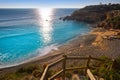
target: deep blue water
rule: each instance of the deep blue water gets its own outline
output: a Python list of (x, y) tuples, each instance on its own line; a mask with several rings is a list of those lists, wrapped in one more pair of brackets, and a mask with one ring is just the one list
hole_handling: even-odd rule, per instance
[(61, 17), (63, 17), (67, 15), (69, 15), (76, 9), (52, 9), (54, 10), (48, 9), (40, 9), (42, 10), (36, 9), (0, 9), (0, 67), (16, 64), (16, 63), (18, 64), (25, 61), (35, 57), (39, 55), (42, 55), (48, 52), (53, 48), (55, 48), (61, 44), (62, 44), (77, 36), (77, 35), (81, 35), (86, 33), (90, 31), (90, 29), (88, 25), (87, 24), (73, 21), (63, 21), (58, 19)]

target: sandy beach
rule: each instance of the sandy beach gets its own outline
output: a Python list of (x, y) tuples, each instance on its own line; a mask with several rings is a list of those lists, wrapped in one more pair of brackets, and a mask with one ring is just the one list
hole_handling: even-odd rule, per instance
[(89, 33), (85, 35), (76, 37), (76, 38), (59, 47), (58, 50), (53, 50), (49, 53), (41, 57), (37, 57), (37, 58), (31, 61), (17, 66), (1, 69), (0, 70), (0, 75), (2, 75), (9, 72), (14, 71), (15, 71), (20, 68), (28, 65), (29, 64), (36, 64), (41, 65), (48, 64), (56, 60), (61, 57), (62, 57), (63, 54), (69, 55), (80, 56), (87, 56), (92, 55), (90, 56), (95, 57), (106, 56), (112, 59), (114, 59), (120, 56), (120, 51), (119, 53), (120, 47), (120, 40), (118, 39), (112, 39), (110, 40), (103, 37), (115, 35), (116, 33), (116, 31), (110, 31), (98, 28), (96, 28), (94, 29)]

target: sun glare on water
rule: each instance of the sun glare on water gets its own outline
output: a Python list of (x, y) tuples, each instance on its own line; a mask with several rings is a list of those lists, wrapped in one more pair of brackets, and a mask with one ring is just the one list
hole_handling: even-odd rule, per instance
[(40, 27), (40, 31), (42, 31), (42, 35), (44, 39), (44, 43), (49, 43), (52, 39), (52, 35), (51, 34), (53, 29), (52, 28), (52, 24), (51, 20), (52, 20), (53, 9), (47, 8), (40, 8), (42, 9), (38, 9), (39, 16), (40, 20), (39, 20), (41, 28)]

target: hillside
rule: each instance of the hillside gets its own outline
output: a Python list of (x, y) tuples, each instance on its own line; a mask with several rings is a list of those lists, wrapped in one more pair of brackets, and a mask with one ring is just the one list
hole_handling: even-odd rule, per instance
[(120, 29), (120, 10), (113, 10), (109, 12), (106, 14), (106, 19), (101, 22), (97, 25), (97, 27), (101, 27), (107, 29)]
[(108, 16), (107, 15), (108, 13), (114, 10), (117, 11), (115, 10), (120, 10), (120, 4), (110, 4), (110, 2), (107, 6), (107, 4), (101, 5), (95, 5), (87, 6), (81, 9), (75, 11), (69, 16), (64, 17), (63, 20), (71, 20), (86, 22), (91, 24), (98, 23), (106, 19), (107, 19)]

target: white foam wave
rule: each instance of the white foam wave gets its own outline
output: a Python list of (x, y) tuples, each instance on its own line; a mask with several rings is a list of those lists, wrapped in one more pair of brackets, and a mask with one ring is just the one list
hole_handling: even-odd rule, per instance
[[(0, 69), (5, 68), (16, 66), (22, 64), (35, 60), (39, 59), (38, 58), (47, 54), (51, 51), (54, 50), (58, 50), (59, 45), (55, 44), (54, 44), (47, 46), (43, 48), (41, 48), (37, 50), (35, 50), (37, 51), (31, 54), (36, 54), (36, 56), (32, 58), (30, 58), (27, 60), (23, 61), (19, 63), (18, 62), (13, 64), (9, 64), (7, 65), (3, 63), (0, 63)], [(4, 55), (5, 58), (7, 55)], [(1, 53), (0, 55), (2, 55)]]
[(38, 54), (40, 55), (44, 55), (48, 53), (53, 50), (58, 50), (58, 46), (59, 47), (57, 44), (53, 44), (49, 46), (44, 47), (46, 48), (38, 49)]

